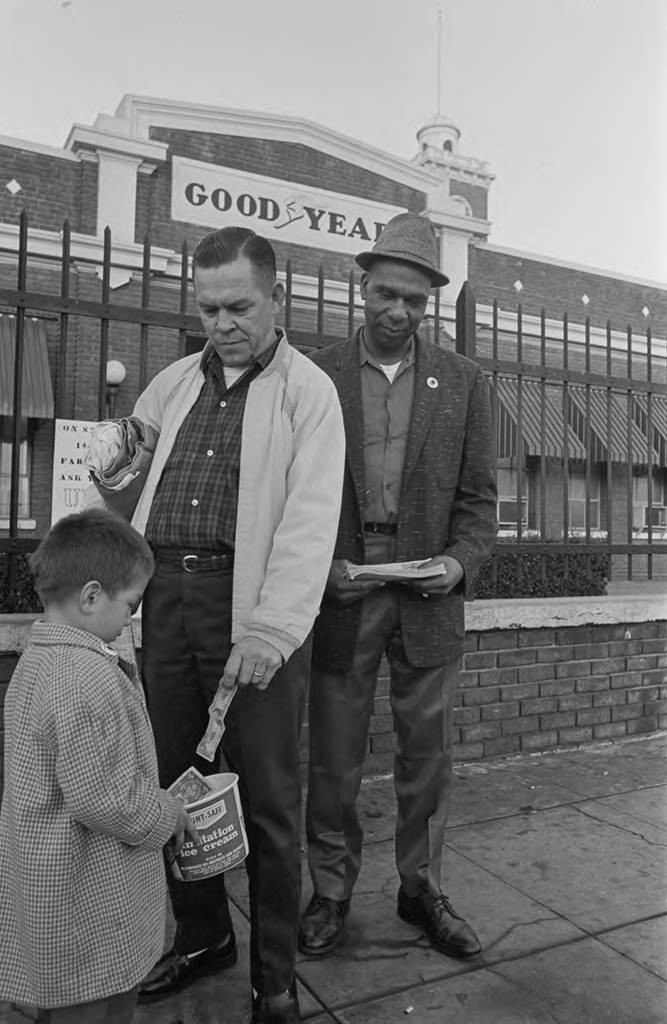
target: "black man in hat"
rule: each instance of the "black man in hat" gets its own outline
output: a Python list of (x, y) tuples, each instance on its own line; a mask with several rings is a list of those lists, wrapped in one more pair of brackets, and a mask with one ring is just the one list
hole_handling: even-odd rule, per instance
[[(480, 953), (480, 940), (443, 891), (441, 857), (452, 784), (452, 729), (454, 700), (461, 664), (464, 636), (464, 602), (479, 568), (490, 554), (497, 528), (494, 442), (487, 386), (478, 364), (428, 342), (417, 333), (433, 289), (449, 282), (438, 268), (436, 235), (429, 219), (407, 212), (391, 219), (371, 251), (358, 255), (365, 322), (352, 338), (319, 351), (313, 359), (334, 380), (343, 410), (347, 448), (342, 507), (335, 552), (315, 633), (310, 695), (310, 759), (307, 807), (308, 861), (314, 892), (301, 920), (298, 946), (307, 956), (324, 957), (339, 944), (361, 862), (362, 830), (356, 809), (379, 664), (385, 654), (390, 668), (390, 697), (396, 732), (394, 774), (397, 809), (395, 847), (399, 884), (396, 913), (404, 920), (424, 930), (435, 950), (464, 959)], [(395, 582), (348, 579), (348, 564), (375, 564), (421, 560), (439, 574), (428, 578)]]

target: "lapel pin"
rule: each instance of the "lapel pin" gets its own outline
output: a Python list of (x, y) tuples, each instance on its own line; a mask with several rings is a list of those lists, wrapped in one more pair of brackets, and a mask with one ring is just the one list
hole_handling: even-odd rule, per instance
[(426, 383), (429, 388), (434, 389), (438, 387), (438, 380), (434, 377), (431, 376), (427, 378)]

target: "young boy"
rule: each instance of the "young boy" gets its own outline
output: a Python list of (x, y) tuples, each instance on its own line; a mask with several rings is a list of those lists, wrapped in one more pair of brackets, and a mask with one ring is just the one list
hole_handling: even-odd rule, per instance
[(108, 646), (131, 620), (154, 567), (149, 545), (128, 523), (105, 511), (93, 509), (58, 521), (30, 559), (44, 611), (17, 666), (6, 695), (4, 791), (0, 821), (0, 997), (35, 1006), (41, 1010), (38, 1020), (54, 1024), (124, 1024), (132, 1019), (137, 985), (161, 955), (164, 935), (165, 887), (162, 847), (169, 842), (176, 853), (187, 835), (196, 840), (196, 832), (181, 802), (159, 787), (153, 738), (136, 673)]

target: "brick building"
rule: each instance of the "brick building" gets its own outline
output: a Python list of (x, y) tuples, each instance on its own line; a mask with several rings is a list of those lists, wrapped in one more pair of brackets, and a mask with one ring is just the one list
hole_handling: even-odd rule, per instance
[[(343, 336), (360, 310), (348, 307), (351, 272), (359, 280), (353, 254), (370, 247), (387, 219), (405, 209), (427, 214), (438, 228), (442, 263), (451, 279), (430, 310), (426, 328), (441, 344), (453, 344), (456, 299), (465, 281), (476, 297), (477, 354), (490, 377), (498, 421), (501, 519), (505, 534), (562, 538), (564, 531), (642, 541), (667, 539), (667, 401), (665, 382), (667, 319), (667, 290), (659, 286), (492, 245), (487, 203), (494, 176), (484, 162), (459, 152), (460, 132), (453, 120), (439, 114), (418, 130), (416, 155), (409, 162), (322, 127), (294, 118), (125, 96), (113, 116), (100, 115), (92, 126), (74, 125), (62, 149), (0, 137), (0, 528), (8, 527), (16, 296), (20, 291), (27, 312), (22, 403), (19, 524), (21, 536), (39, 536), (49, 524), (54, 418), (98, 419), (105, 376), (99, 353), (123, 363), (128, 375), (117, 395), (116, 414), (128, 413), (142, 383), (166, 363), (202, 344), (195, 325), (177, 317), (195, 312), (180, 282), (183, 242), (190, 250), (208, 229), (242, 222), (271, 238), (281, 270), (290, 262), (290, 333), (304, 345)], [(29, 219), (25, 281), (19, 257), (19, 218), (24, 209)], [(148, 306), (174, 316), (148, 325), (128, 311)], [(108, 273), (101, 271), (104, 229), (110, 229)], [(68, 221), (66, 276), (62, 261), (64, 219)], [(121, 320), (109, 314), (110, 307), (127, 311)], [(534, 368), (552, 366), (553, 377)]]

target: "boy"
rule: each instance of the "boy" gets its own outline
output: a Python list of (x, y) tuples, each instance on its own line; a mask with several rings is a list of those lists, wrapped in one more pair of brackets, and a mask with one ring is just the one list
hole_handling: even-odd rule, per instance
[(164, 932), (165, 888), (161, 849), (168, 841), (172, 852), (178, 852), (186, 834), (196, 842), (196, 832), (181, 802), (158, 787), (155, 748), (143, 698), (135, 673), (109, 645), (129, 622), (153, 570), (152, 554), (146, 542), (128, 523), (106, 511), (93, 509), (58, 521), (30, 559), (44, 611), (17, 666), (6, 695), (4, 791), (0, 821), (0, 997), (40, 1007), (39, 1021), (55, 1024), (124, 1024), (132, 1019), (137, 985), (161, 954)]

